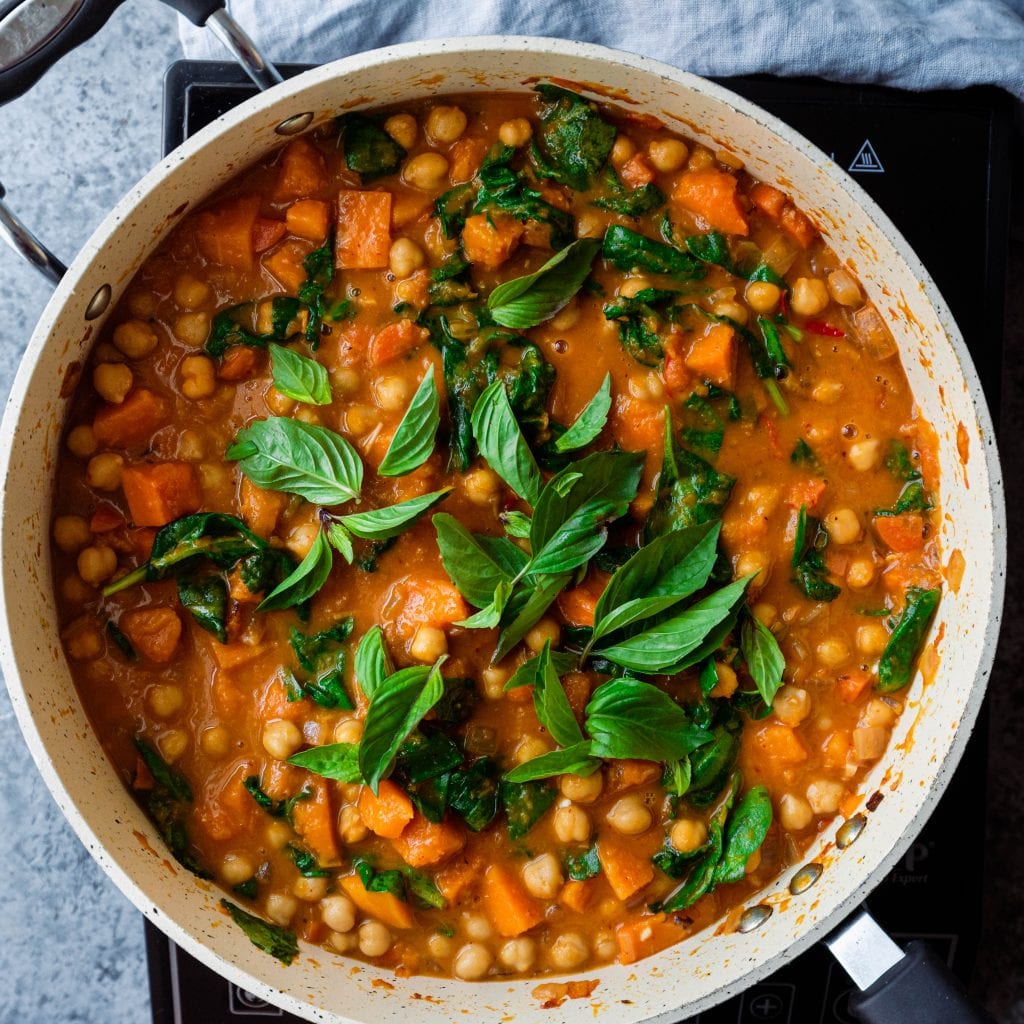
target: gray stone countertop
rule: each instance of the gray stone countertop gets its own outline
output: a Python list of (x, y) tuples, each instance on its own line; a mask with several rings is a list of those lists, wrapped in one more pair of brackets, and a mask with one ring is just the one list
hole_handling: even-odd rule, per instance
[[(3, 689), (0, 693), (0, 750), (5, 751), (4, 781), (0, 788), (0, 860), (6, 879), (0, 913), (0, 1024), (94, 1024), (148, 1024), (150, 1013), (141, 916), (103, 875), (59, 813), (34, 768)], [(173, 14), (151, 1), (123, 5), (97, 37), (66, 59), (28, 95), (0, 109), (0, 179), (8, 190), (8, 202), (68, 262), (110, 207), (160, 156), (161, 90), (163, 70), (180, 55)], [(987, 862), (983, 936), (974, 988), (1002, 1024), (1024, 1024), (1024, 972), (1020, 952), (1024, 944), (1024, 842), (1024, 689), (1019, 680), (1024, 661), (1024, 634), (1017, 628), (1024, 602), (1024, 574), (1010, 570), (1005, 625), (990, 692), (989, 807), (987, 834), (964, 839), (985, 845)], [(7, 395), (20, 355), (50, 293), (42, 279), (0, 244), (0, 397)], [(1007, 360), (1004, 372), (1002, 428), (1004, 444), (1024, 428), (1024, 196), (1017, 196), (1007, 300)], [(1011, 568), (1018, 564), (1024, 535), (1024, 473), (1007, 475)]]

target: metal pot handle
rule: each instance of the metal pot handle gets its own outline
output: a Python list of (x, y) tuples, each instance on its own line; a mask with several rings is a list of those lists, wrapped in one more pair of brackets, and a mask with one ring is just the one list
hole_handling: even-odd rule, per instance
[[(0, 0), (0, 104), (6, 103), (27, 91), (61, 58), (94, 35), (125, 0)], [(225, 10), (224, 0), (161, 0), (198, 26), (208, 26), (261, 90), (283, 81), (276, 68), (262, 56), (251, 39)], [(67, 268), (20, 220), (3, 201), (5, 191), (0, 183), (0, 237), (55, 284)]]
[(825, 943), (860, 991), (851, 996), (849, 1006), (853, 1015), (864, 1024), (931, 1024), (954, 1021), (958, 1024), (993, 1024), (992, 1018), (970, 998), (956, 977), (924, 942), (911, 942), (904, 951), (890, 938), (865, 909), (861, 908), (839, 928), (825, 939)]

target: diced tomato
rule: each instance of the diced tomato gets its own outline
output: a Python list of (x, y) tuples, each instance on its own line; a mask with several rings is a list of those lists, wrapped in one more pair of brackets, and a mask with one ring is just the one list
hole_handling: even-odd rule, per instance
[(814, 320), (804, 321), (802, 326), (804, 330), (819, 336), (840, 338), (845, 336), (845, 331), (826, 322)]

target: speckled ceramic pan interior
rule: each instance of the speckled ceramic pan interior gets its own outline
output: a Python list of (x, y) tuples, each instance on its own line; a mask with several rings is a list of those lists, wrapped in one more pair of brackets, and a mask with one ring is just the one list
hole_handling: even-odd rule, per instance
[[(594, 46), (546, 39), (498, 37), (424, 42), (358, 55), (306, 73), (226, 114), (175, 151), (131, 191), (99, 227), (56, 291), (30, 341), (1, 427), (5, 484), (2, 507), (3, 667), (22, 730), (52, 794), (86, 846), (122, 891), (161, 929), (193, 956), (260, 996), (310, 1020), (433, 1024), (444, 1021), (589, 1022), (603, 1009), (619, 1024), (697, 1013), (780, 967), (840, 920), (900, 856), (935, 806), (972, 729), (993, 658), (1002, 604), (1005, 551), (1002, 485), (992, 426), (968, 351), (935, 286), (898, 232), (862, 190), (820, 151), (773, 117), (716, 85), (653, 61)], [(804, 862), (823, 867), (818, 880), (798, 896), (790, 893), (795, 867), (747, 905), (769, 907), (745, 918), (753, 929), (720, 934), (713, 928), (643, 962), (584, 973), (600, 981), (591, 996), (545, 1011), (531, 994), (537, 981), (469, 983), (423, 978), (404, 979), (309, 946), (290, 968), (255, 949), (218, 909), (219, 890), (176, 867), (105, 757), (76, 695), (59, 642), (48, 551), (52, 478), (68, 397), (102, 320), (86, 321), (86, 307), (104, 284), (118, 297), (154, 246), (189, 209), (282, 140), (274, 128), (287, 118), (310, 111), (318, 124), (343, 110), (455, 92), (528, 89), (542, 78), (556, 78), (640, 112), (655, 115), (717, 149), (725, 147), (741, 157), (753, 174), (784, 187), (822, 228), (831, 247), (853, 267), (891, 328), (919, 406), (938, 431), (943, 503), (942, 543), (949, 582), (964, 568), (958, 587), (948, 584), (924, 659), (886, 756), (868, 775), (863, 792), (884, 794), (876, 810), (848, 824), (837, 846), (838, 820), (813, 843)]]

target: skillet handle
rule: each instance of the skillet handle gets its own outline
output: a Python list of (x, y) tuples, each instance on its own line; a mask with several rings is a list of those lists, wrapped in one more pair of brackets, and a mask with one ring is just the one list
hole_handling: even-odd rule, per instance
[(924, 942), (914, 941), (907, 946), (903, 957), (866, 989), (851, 996), (849, 1006), (855, 1017), (864, 1024), (923, 1024), (933, 1022), (956, 1022), (960, 1024), (994, 1024), (993, 1019), (970, 998), (956, 977)]

